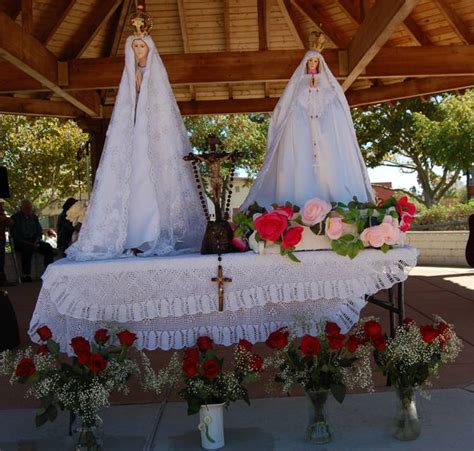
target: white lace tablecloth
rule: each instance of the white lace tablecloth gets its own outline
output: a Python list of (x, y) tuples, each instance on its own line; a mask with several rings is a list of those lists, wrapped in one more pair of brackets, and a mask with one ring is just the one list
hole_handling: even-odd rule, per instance
[(114, 325), (134, 331), (138, 336), (138, 347), (148, 349), (179, 349), (186, 346), (192, 346), (199, 335), (209, 335), (219, 344), (229, 345), (244, 337), (253, 342), (264, 341), (270, 333), (283, 325), (288, 325), (301, 315), (336, 321), (345, 332), (358, 320), (360, 311), (365, 304), (365, 295), (370, 295), (406, 279), (411, 268), (416, 265), (418, 251), (410, 246), (383, 253), (373, 249), (364, 250), (353, 260), (339, 256), (331, 251), (301, 252), (297, 254), (302, 263), (295, 263), (279, 255), (227, 254), (223, 256), (224, 276), (232, 278), (232, 282), (225, 284), (224, 312), (218, 312), (217, 284), (210, 281), (217, 273), (217, 257), (213, 255), (190, 255), (171, 257), (134, 257), (103, 261), (73, 262), (63, 259), (49, 266), (43, 277), (43, 284), (30, 325), (30, 337), (36, 341), (35, 330), (45, 323), (51, 328), (63, 351), (67, 351), (71, 337), (82, 335), (90, 338), (98, 328)]

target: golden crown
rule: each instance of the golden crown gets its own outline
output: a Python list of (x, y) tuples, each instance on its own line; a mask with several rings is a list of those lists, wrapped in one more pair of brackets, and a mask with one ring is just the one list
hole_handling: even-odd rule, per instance
[(322, 52), (322, 51), (325, 47), (327, 43), (327, 39), (325, 35), (321, 32), (317, 31), (314, 31), (310, 34), (309, 39), (309, 48), (310, 50), (314, 50), (320, 53)]
[(128, 27), (133, 33), (137, 38), (142, 38), (147, 36), (152, 28), (153, 22), (150, 16), (144, 11), (144, 7), (141, 5), (139, 5), (136, 12), (130, 15), (128, 23)]

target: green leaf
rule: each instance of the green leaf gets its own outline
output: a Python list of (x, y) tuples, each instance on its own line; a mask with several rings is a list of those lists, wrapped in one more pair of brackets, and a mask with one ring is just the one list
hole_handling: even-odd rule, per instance
[(383, 251), (381, 252), (387, 253), (391, 248), (391, 246), (385, 243), (384, 243), (380, 249)]
[(330, 388), (331, 392), (336, 400), (340, 403), (342, 403), (345, 397), (346, 391), (346, 389), (345, 385), (341, 384), (332, 384)]
[(36, 427), (39, 427), (43, 425), (47, 422), (49, 417), (47, 412), (44, 413), (39, 415), (36, 415), (35, 418), (35, 423)]
[(58, 356), (60, 351), (60, 348), (58, 343), (51, 339), (50, 338), (47, 342), (47, 346), (50, 353), (54, 356)]
[(300, 260), (296, 257), (292, 251), (288, 251), (287, 254), (291, 261), (292, 260), (294, 262), (300, 263)]

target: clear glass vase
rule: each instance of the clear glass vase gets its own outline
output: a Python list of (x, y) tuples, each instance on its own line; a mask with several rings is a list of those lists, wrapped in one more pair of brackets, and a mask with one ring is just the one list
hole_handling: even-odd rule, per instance
[(306, 394), (309, 401), (309, 423), (306, 432), (307, 439), (313, 443), (322, 444), (330, 442), (332, 438), (330, 427), (326, 419), (326, 402), (328, 398), (328, 390), (323, 390), (313, 391), (307, 390)]
[(101, 451), (103, 446), (102, 431), (103, 422), (100, 417), (97, 416), (96, 420), (92, 424), (81, 418), (76, 418), (75, 423), (73, 426), (74, 450), (77, 451)]
[(397, 387), (396, 390), (398, 400), (394, 431), (393, 436), (399, 440), (408, 441), (417, 439), (419, 436), (421, 431), (421, 427), (417, 412), (414, 389), (411, 387)]

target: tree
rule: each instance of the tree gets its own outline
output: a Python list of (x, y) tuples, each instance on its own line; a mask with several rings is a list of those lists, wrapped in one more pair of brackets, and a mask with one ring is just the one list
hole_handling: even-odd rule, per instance
[[(185, 118), (185, 125), (188, 131), (191, 143), (196, 152), (200, 153), (210, 150), (206, 139), (211, 135), (215, 135), (222, 143), (222, 150), (229, 152), (239, 151), (241, 155), (237, 163), (237, 168), (245, 171), (251, 176), (255, 175), (263, 164), (266, 146), (266, 141), (269, 121), (266, 115), (260, 114), (240, 114), (234, 115), (194, 116)], [(231, 163), (225, 160), (222, 165), (222, 173), (224, 181), (224, 187), (228, 187)], [(206, 167), (201, 164), (201, 171), (206, 178)], [(225, 199), (221, 199), (221, 208), (224, 209)]]
[(6, 200), (6, 206), (10, 212), (15, 211), (18, 207), (21, 200), (25, 198), (32, 200), (38, 214), (47, 206), (57, 201), (75, 195), (79, 189), (80, 182), (85, 183), (85, 160), (77, 161), (76, 156), (78, 150), (86, 144), (88, 137), (73, 121), (62, 122), (58, 119), (42, 117), (33, 120), (24, 116), (0, 115), (0, 148), (2, 152), (1, 159), (8, 170), (11, 198)]
[(414, 99), (399, 101), (392, 104), (382, 104), (369, 107), (366, 111), (353, 110), (353, 118), (361, 148), (370, 167), (382, 165), (400, 168), (403, 172), (416, 173), (422, 191), (421, 194), (410, 192), (413, 197), (429, 207), (437, 203), (456, 183), (462, 173), (466, 171), (474, 161), (474, 91), (468, 91), (462, 96), (452, 95), (436, 96), (428, 100)]

